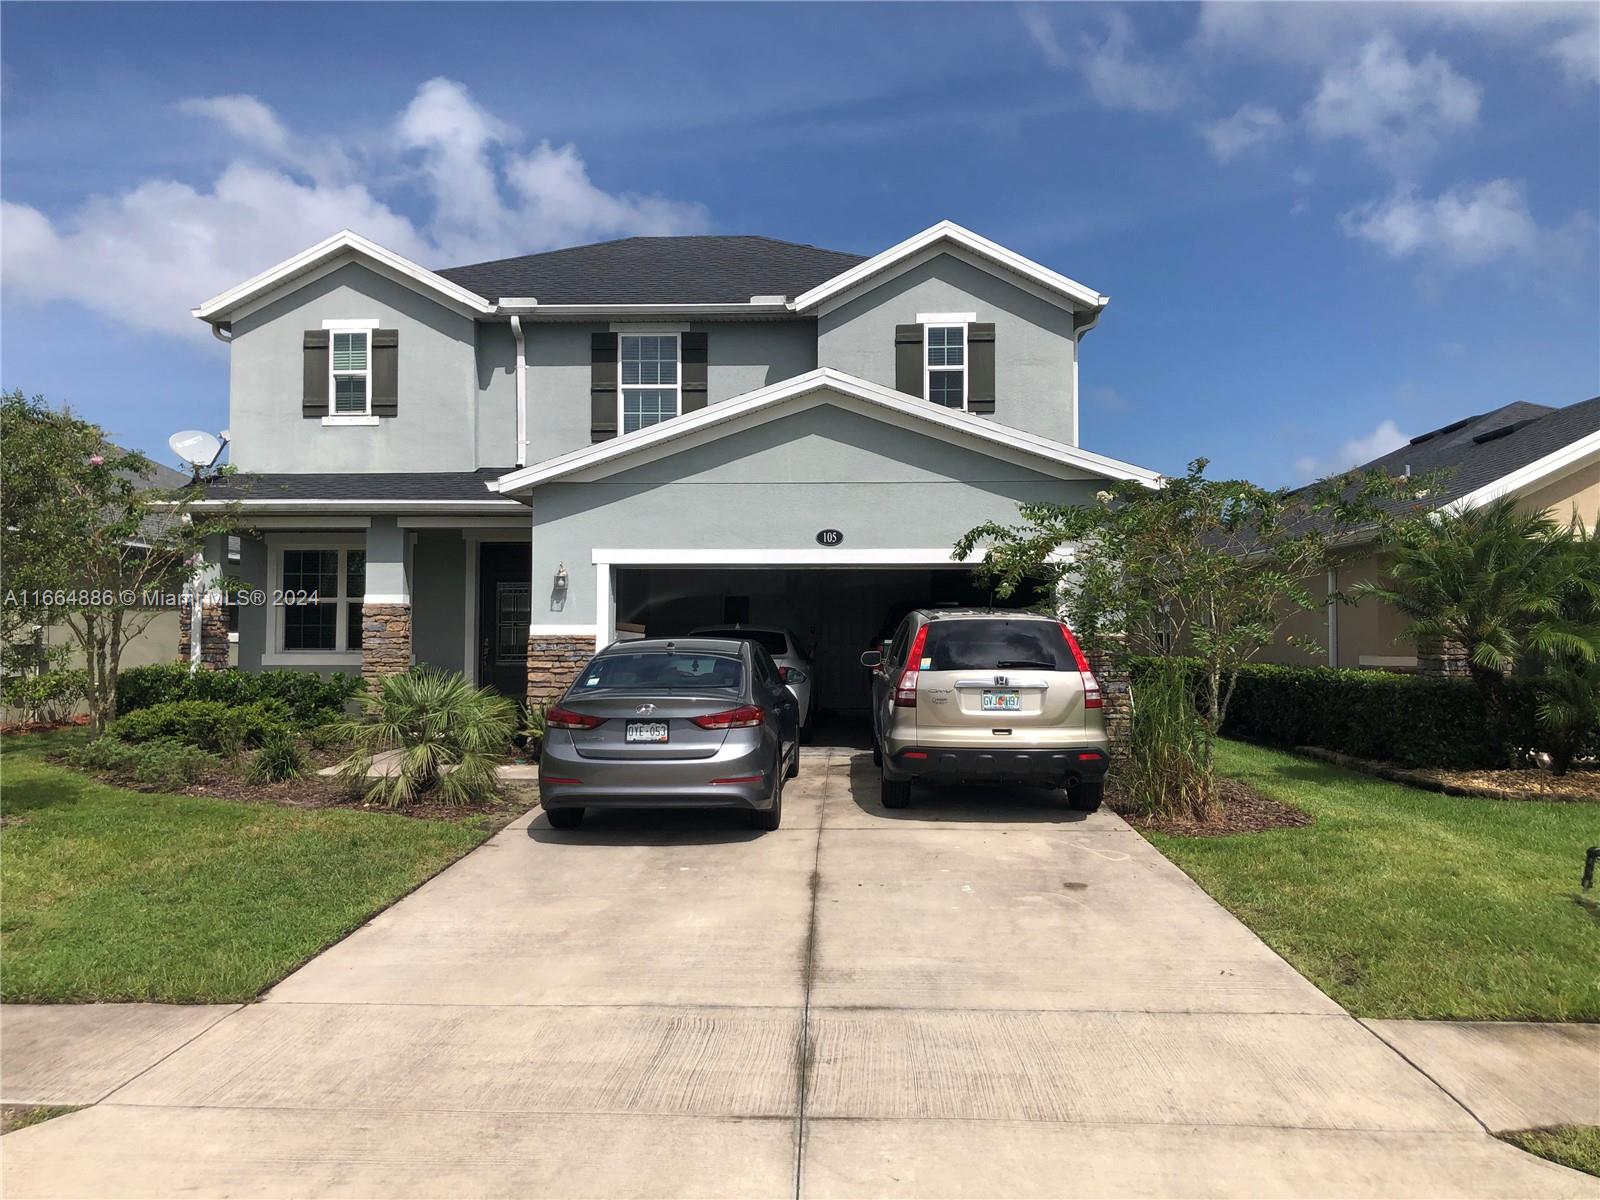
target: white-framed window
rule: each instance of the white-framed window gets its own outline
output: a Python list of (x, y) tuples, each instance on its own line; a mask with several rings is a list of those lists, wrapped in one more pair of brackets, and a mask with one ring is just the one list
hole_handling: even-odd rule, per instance
[(625, 334), (619, 336), (620, 395), (619, 429), (624, 435), (679, 415), (681, 403), (680, 345), (678, 333)]
[(334, 416), (366, 416), (371, 414), (371, 330), (366, 328), (335, 328), (329, 330), (329, 413)]
[(364, 544), (288, 544), (274, 549), (272, 580), (277, 652), (290, 656), (300, 654), (339, 654), (359, 652), (362, 642), (362, 608), (366, 578), (366, 554)]
[(949, 408), (965, 410), (967, 406), (968, 381), (966, 324), (930, 324), (924, 327), (925, 369), (924, 395), (932, 402)]

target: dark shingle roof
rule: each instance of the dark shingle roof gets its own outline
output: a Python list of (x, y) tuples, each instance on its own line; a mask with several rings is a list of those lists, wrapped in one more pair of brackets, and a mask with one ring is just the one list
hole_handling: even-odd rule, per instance
[(474, 472), (235, 474), (221, 476), (207, 484), (207, 499), (249, 502), (277, 500), (461, 500), (491, 503), (502, 498), (488, 491), (485, 484), (515, 469), (511, 466), (480, 469)]
[(1399, 476), (1409, 467), (1413, 476), (1444, 470), (1450, 472), (1429, 500), (1442, 505), (1485, 486), (1551, 454), (1575, 440), (1600, 430), (1600, 396), (1562, 408), (1517, 402), (1416, 437), (1407, 444), (1362, 466)]
[(863, 256), (756, 236), (686, 236), (678, 237), (636, 237), (439, 270), (437, 274), (494, 302), (504, 297), (535, 298), (542, 304), (596, 304), (747, 303), (754, 295), (782, 295), (791, 299), (863, 261)]

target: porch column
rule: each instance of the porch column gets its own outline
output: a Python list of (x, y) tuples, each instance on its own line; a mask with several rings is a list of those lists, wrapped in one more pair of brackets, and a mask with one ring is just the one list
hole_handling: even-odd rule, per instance
[(179, 661), (193, 670), (223, 670), (229, 666), (229, 643), (226, 608), (220, 584), (222, 563), (226, 560), (226, 536), (218, 535), (207, 538), (179, 608)]
[[(596, 632), (573, 622), (580, 607), (569, 607), (579, 571), (587, 569), (587, 565), (542, 559), (540, 538), (536, 526), (533, 537), (531, 592), (532, 599), (527, 658), (527, 700), (530, 707), (547, 707), (555, 703), (571, 684), (596, 651)], [(609, 567), (594, 568), (606, 572), (606, 581), (609, 586)]]
[(1118, 662), (1116, 654), (1110, 649), (1084, 649), (1084, 655), (1100, 687), (1102, 698), (1102, 712), (1112, 757), (1116, 759), (1127, 758), (1131, 749), (1131, 725), (1133, 700), (1130, 675)]
[(370, 682), (382, 676), (407, 672), (413, 664), (412, 641), (412, 613), (406, 566), (407, 531), (399, 527), (395, 518), (374, 516), (367, 531), (365, 591), (362, 601), (361, 652), (363, 679)]
[(1417, 674), (1447, 678), (1466, 678), (1470, 676), (1466, 650), (1460, 643), (1434, 636), (1417, 639)]

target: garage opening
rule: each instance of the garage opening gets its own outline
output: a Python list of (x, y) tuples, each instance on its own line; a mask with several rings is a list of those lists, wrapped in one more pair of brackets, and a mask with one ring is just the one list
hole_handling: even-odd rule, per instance
[(954, 563), (947, 567), (783, 567), (761, 568), (693, 567), (616, 567), (613, 588), (619, 636), (682, 636), (701, 626), (734, 623), (786, 627), (812, 662), (818, 719), (814, 739), (817, 743), (864, 746), (869, 742), (870, 673), (858, 662), (861, 651), (876, 648), (911, 608), (938, 606), (989, 606), (1023, 609), (1037, 601), (1034, 592), (998, 602), (987, 585), (976, 581), (969, 566)]

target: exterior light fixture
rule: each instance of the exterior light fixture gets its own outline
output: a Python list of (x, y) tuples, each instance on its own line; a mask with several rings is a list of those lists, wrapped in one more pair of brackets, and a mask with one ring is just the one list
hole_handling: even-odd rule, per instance
[(559, 564), (554, 579), (554, 589), (559, 592), (567, 590), (569, 581), (569, 576), (564, 564)]

